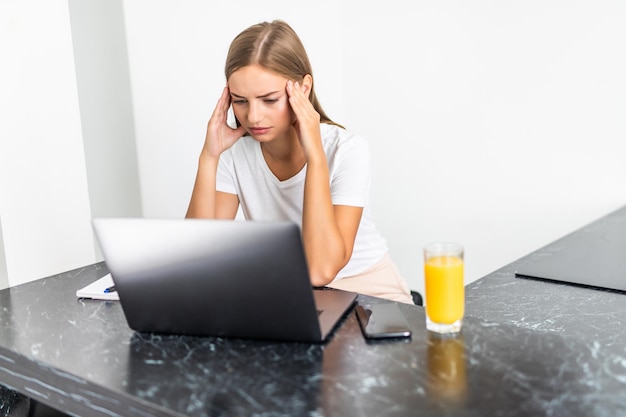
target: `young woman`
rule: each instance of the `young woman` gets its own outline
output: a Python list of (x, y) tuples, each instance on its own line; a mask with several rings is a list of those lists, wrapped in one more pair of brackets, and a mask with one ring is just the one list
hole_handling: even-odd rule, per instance
[[(368, 143), (331, 120), (322, 109), (315, 94), (312, 70), (307, 54), (297, 34), (282, 20), (253, 25), (234, 38), (228, 52), (225, 69), (227, 83), (209, 121), (204, 145), (199, 158), (198, 171), (187, 214), (188, 218), (234, 219), (240, 204), (245, 218), (249, 220), (292, 220), (301, 226), (303, 242), (313, 286), (328, 286), (412, 304), (409, 288), (388, 256), (386, 242), (376, 229), (368, 205), (370, 178)], [(228, 109), (232, 105), (237, 127), (231, 127), (227, 122)]]

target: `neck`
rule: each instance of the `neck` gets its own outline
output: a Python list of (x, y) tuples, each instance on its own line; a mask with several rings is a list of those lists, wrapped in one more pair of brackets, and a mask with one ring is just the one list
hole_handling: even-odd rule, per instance
[(276, 139), (270, 142), (261, 143), (261, 150), (266, 163), (274, 175), (281, 181), (283, 181), (292, 177), (302, 170), (306, 163), (306, 158), (297, 136), (290, 138), (286, 138), (282, 140)]
[(260, 145), (266, 160), (269, 158), (274, 161), (280, 161), (285, 163), (294, 160), (299, 160), (304, 154), (298, 138), (294, 130), (292, 129), (289, 134), (281, 138), (276, 138), (270, 142), (265, 142)]

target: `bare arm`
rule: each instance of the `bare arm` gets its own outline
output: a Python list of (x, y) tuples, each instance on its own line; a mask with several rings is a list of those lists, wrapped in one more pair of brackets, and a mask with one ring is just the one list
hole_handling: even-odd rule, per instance
[(322, 145), (319, 124), (320, 118), (308, 99), (307, 77), (301, 86), (297, 83), (288, 82), (287, 89), (291, 106), (296, 116), (296, 128), (307, 159), (307, 173), (305, 181), (302, 227), (303, 231), (303, 241), (309, 267), (312, 285), (321, 286), (329, 284), (350, 259), (362, 213), (362, 207), (340, 206), (333, 206), (330, 191), (330, 183), (327, 160)]
[(316, 286), (326, 285), (332, 281), (340, 270), (346, 265), (352, 255), (353, 248), (363, 209), (359, 207), (347, 206), (333, 206), (331, 200), (327, 164), (314, 168), (309, 164), (307, 168), (307, 177), (305, 183), (303, 218), (303, 239), (309, 265), (312, 284)]
[(197, 174), (189, 206), (186, 214), (186, 218), (202, 218), (233, 219), (235, 218), (239, 202), (236, 195), (216, 191), (216, 176), (218, 159), (204, 158), (206, 155), (201, 155), (199, 161)]
[(230, 147), (243, 135), (244, 131), (242, 127), (233, 129), (227, 125), (227, 112), (230, 105), (229, 89), (225, 87), (220, 98), (208, 123), (205, 141), (199, 160), (197, 174), (189, 206), (186, 214), (186, 218), (234, 218), (238, 207), (238, 199), (236, 195), (216, 191), (216, 180), (218, 161), (222, 152)]

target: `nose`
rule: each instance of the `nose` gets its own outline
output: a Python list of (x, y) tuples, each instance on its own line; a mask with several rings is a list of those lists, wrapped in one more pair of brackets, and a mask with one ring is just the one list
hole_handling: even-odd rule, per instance
[(247, 118), (250, 124), (254, 124), (260, 121), (261, 119), (261, 107), (259, 103), (255, 100), (250, 102), (249, 102)]

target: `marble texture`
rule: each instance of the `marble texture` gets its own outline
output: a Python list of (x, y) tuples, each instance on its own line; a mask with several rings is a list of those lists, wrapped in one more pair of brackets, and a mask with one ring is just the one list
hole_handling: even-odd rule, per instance
[[(553, 242), (475, 282), (466, 287), (466, 310), (469, 315), (538, 331), (559, 333), (592, 341), (597, 340), (604, 346), (625, 346), (626, 332), (618, 331), (626, 322), (626, 293), (617, 291), (597, 289), (516, 277), (514, 273), (533, 260), (552, 256), (567, 247), (570, 242), (577, 242), (581, 237), (606, 233), (612, 230), (626, 231), (626, 206)], [(626, 257), (626, 246), (616, 251)]]
[[(108, 273), (105, 264), (100, 263), (0, 291), (0, 383), (53, 407), (80, 416), (540, 416), (626, 416), (626, 294), (514, 278), (515, 262), (467, 286), (467, 312), (462, 333), (457, 337), (439, 338), (426, 331), (423, 307), (400, 304), (413, 332), (412, 339), (369, 342), (362, 337), (354, 311), (349, 313), (326, 344), (283, 343), (237, 339), (166, 336), (136, 333), (128, 328), (119, 302), (76, 299), (75, 290)], [(358, 301), (367, 307), (385, 300), (359, 295)]]

